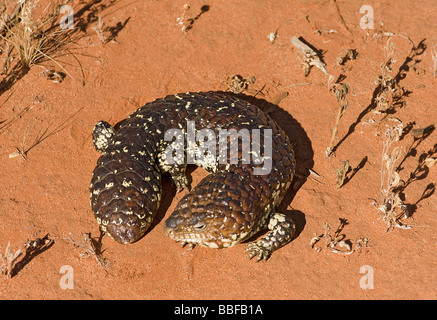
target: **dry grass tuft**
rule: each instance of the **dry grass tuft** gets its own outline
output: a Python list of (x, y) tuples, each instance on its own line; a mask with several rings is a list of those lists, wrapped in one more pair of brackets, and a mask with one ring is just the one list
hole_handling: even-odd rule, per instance
[(71, 237), (69, 236), (66, 238), (71, 241), (74, 245), (84, 251), (79, 256), (83, 258), (94, 257), (99, 264), (106, 270), (108, 263), (105, 258), (103, 258), (101, 249), (100, 248), (100, 238), (98, 242), (91, 238), (91, 233), (82, 233), (81, 236), (76, 235), (70, 232)]
[(3, 13), (0, 17), (0, 37), (6, 42), (9, 49), (4, 61), (3, 74), (9, 67), (10, 59), (13, 54), (17, 55), (23, 68), (29, 68), (45, 60), (50, 60), (56, 63), (63, 69), (57, 62), (53, 60), (53, 57), (65, 43), (68, 36), (72, 32), (72, 29), (63, 29), (58, 25), (57, 20), (61, 6), (71, 1), (57, 1), (55, 5), (50, 5), (44, 8), (36, 18), (35, 14), (39, 0), (20, 0), (13, 4), (9, 1), (3, 2), (1, 10)]

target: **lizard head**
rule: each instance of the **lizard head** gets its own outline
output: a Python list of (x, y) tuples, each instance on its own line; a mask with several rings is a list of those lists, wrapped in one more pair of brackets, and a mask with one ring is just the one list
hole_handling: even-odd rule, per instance
[(243, 204), (240, 200), (242, 196), (240, 191), (235, 184), (218, 181), (221, 178), (219, 174), (212, 174), (200, 182), (194, 190), (181, 199), (174, 211), (166, 221), (164, 227), (166, 233), (171, 239), (183, 244), (198, 245), (213, 248), (221, 248), (230, 247), (245, 239), (249, 234), (254, 224), (254, 219), (251, 210), (252, 206), (246, 200)]

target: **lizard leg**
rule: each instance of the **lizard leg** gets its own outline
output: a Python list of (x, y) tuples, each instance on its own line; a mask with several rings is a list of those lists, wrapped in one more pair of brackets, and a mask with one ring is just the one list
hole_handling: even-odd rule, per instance
[(175, 154), (174, 151), (168, 152), (166, 148), (166, 150), (158, 155), (158, 164), (162, 172), (167, 172), (170, 174), (171, 178), (177, 189), (177, 193), (185, 189), (190, 192), (190, 188), (186, 172), (187, 163), (185, 154)]
[(263, 237), (259, 240), (255, 242), (248, 245), (246, 252), (249, 252), (249, 259), (251, 259), (257, 255), (257, 262), (263, 259), (266, 260), (269, 258), (272, 252), (276, 250), (290, 242), (296, 230), (295, 225), (292, 219), (283, 214), (279, 213), (274, 213), (269, 221), (268, 227), (270, 231)]
[(104, 121), (100, 121), (94, 126), (92, 134), (94, 148), (99, 152), (104, 152), (108, 146), (112, 139), (115, 134), (115, 129), (108, 123)]
[(177, 193), (185, 189), (190, 192), (190, 188), (188, 180), (186, 173), (186, 165), (174, 165), (169, 171), (169, 173), (177, 189)]

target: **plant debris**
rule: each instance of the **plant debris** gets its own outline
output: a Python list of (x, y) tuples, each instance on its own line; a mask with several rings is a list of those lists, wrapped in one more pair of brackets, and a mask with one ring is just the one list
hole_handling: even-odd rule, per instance
[(44, 79), (50, 80), (55, 83), (61, 83), (64, 79), (66, 76), (66, 74), (65, 73), (56, 71), (54, 68), (49, 68), (51, 69), (47, 69), (40, 73), (46, 78)]
[[(346, 235), (341, 233), (343, 229), (348, 223), (347, 219), (340, 218), (339, 221), (340, 221), (339, 225), (333, 234), (331, 234), (331, 229), (330, 225), (325, 221), (323, 225), (324, 233), (318, 236), (315, 234), (313, 238), (310, 241), (310, 247), (316, 251), (319, 252), (323, 250), (328, 250), (334, 253), (338, 254), (349, 255), (355, 252), (360, 252), (363, 248), (367, 247), (369, 239), (361, 237), (355, 240), (355, 249), (352, 249), (353, 243), (350, 239), (346, 239)], [(323, 247), (316, 247), (315, 245), (323, 239), (325, 243)]]
[(257, 79), (253, 76), (249, 77), (248, 79), (244, 79), (241, 75), (232, 75), (227, 78), (226, 82), (229, 90), (233, 93), (238, 94), (243, 92), (248, 89), (248, 86), (254, 84), (256, 80)]
[(69, 236), (66, 238), (69, 240), (78, 248), (79, 248), (85, 251), (79, 254), (81, 258), (94, 257), (98, 264), (106, 270), (108, 263), (104, 257), (102, 256), (102, 252), (100, 248), (100, 244), (101, 236), (99, 241), (95, 241), (95, 240), (91, 238), (91, 233), (82, 233), (81, 236), (76, 235), (70, 232), (71, 237)]
[(378, 208), (383, 220), (387, 226), (387, 231), (391, 230), (394, 226), (403, 229), (409, 229), (413, 226), (403, 224), (400, 220), (403, 216), (409, 217), (407, 206), (401, 200), (399, 188), (403, 183), (398, 172), (398, 163), (403, 154), (402, 149), (398, 147), (392, 148), (393, 143), (400, 140), (398, 139), (402, 136), (403, 124), (401, 123), (397, 125), (389, 128), (385, 132), (385, 139), (382, 153), (381, 172), (381, 186), (380, 188), (381, 200), (378, 205), (375, 201), (373, 204)]
[(0, 253), (0, 274), (4, 275), (11, 279), (13, 271), (13, 270), (18, 260), (18, 259), (22, 254), (22, 250), (20, 249), (14, 252), (11, 247), (10, 243), (8, 241), (8, 243), (5, 250), (5, 254)]
[(358, 55), (356, 50), (354, 49), (348, 49), (344, 51), (346, 52), (338, 56), (336, 61), (337, 65), (342, 66), (348, 61), (355, 60), (357, 56)]
[(326, 156), (327, 158), (331, 157), (334, 153), (334, 143), (338, 130), (339, 123), (341, 118), (346, 110), (348, 106), (348, 101), (346, 100), (346, 96), (349, 92), (349, 85), (346, 83), (342, 84), (337, 84), (333, 85), (332, 89), (334, 92), (337, 103), (338, 109), (336, 120), (335, 124), (332, 130), (331, 138), (330, 143), (326, 151)]
[(337, 170), (336, 174), (337, 178), (337, 188), (341, 188), (345, 182), (346, 176), (350, 169), (349, 162), (350, 161), (346, 160), (343, 167), (338, 169)]
[(309, 75), (311, 67), (315, 66), (321, 70), (324, 73), (329, 76), (329, 74), (325, 68), (326, 64), (324, 63), (316, 52), (306, 44), (296, 37), (291, 38), (291, 44), (293, 44), (299, 51), (300, 58), (302, 59), (302, 68), (303, 66), (305, 76)]

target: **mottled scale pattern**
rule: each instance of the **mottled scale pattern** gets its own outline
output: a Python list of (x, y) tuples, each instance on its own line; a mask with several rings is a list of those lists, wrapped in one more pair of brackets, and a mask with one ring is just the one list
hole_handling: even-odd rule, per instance
[[(161, 174), (169, 172), (178, 190), (188, 189), (188, 181), (185, 174), (187, 158), (187, 139), (189, 124), (194, 124), (196, 134), (205, 128), (213, 131), (217, 141), (217, 149), (213, 157), (195, 159), (195, 164), (201, 166), (210, 173), (190, 192), (185, 195), (165, 222), (164, 229), (170, 238), (183, 244), (197, 245), (215, 248), (230, 247), (250, 237), (262, 229), (270, 230), (265, 236), (246, 247), (251, 257), (256, 256), (260, 259), (267, 259), (273, 251), (291, 241), (295, 231), (294, 223), (290, 218), (274, 211), (282, 200), (292, 181), (295, 167), (295, 158), (291, 143), (285, 133), (272, 118), (239, 96), (222, 92), (205, 92), (171, 95), (146, 104), (120, 123), (116, 130), (102, 120), (95, 126), (93, 136), (95, 148), (102, 153), (94, 170), (90, 188), (91, 206), (97, 221), (103, 230), (119, 243), (131, 243), (141, 238), (150, 226), (159, 207), (161, 196)], [(172, 129), (179, 129), (183, 133), (185, 143), (181, 146), (185, 151), (182, 163), (169, 164), (165, 161), (164, 152), (172, 142), (164, 139), (165, 132)], [(230, 151), (221, 154), (218, 147), (220, 134), (225, 130), (230, 134), (227, 146), (230, 150), (231, 141), (238, 141), (238, 161), (230, 163)], [(267, 129), (271, 129), (271, 157), (266, 156), (265, 143)], [(254, 170), (266, 166), (266, 161), (271, 161), (271, 169), (257, 175)], [(264, 162), (255, 164), (252, 157), (257, 153), (264, 154)], [(242, 139), (242, 132), (250, 132), (250, 140)], [(261, 139), (252, 139), (257, 128)], [(202, 141), (196, 141), (195, 149), (202, 147)], [(251, 149), (248, 157), (244, 147)]]

